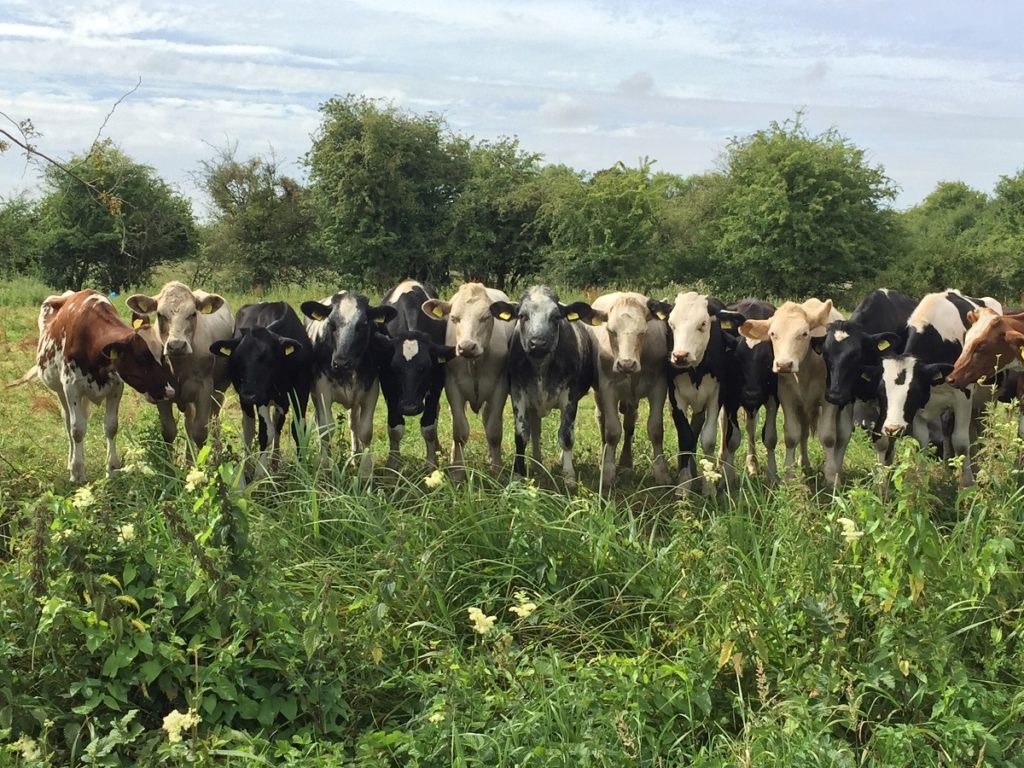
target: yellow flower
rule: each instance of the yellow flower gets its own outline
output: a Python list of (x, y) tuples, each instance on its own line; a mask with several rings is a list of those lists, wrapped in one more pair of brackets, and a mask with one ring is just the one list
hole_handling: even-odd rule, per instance
[(178, 743), (182, 741), (182, 731), (192, 728), (198, 725), (201, 719), (196, 710), (190, 708), (186, 713), (182, 713), (175, 709), (164, 717), (162, 727), (167, 733), (169, 742), (174, 743)]
[(424, 482), (427, 488), (432, 489), (439, 487), (444, 482), (444, 474), (439, 469), (426, 476)]
[(715, 463), (709, 459), (703, 458), (699, 462), (703, 476), (706, 482), (713, 484), (718, 482), (722, 478), (722, 474), (716, 470)]
[(194, 491), (206, 483), (206, 475), (200, 468), (194, 468), (187, 473), (185, 487), (189, 491)]
[(84, 510), (94, 505), (96, 501), (90, 485), (85, 485), (78, 489), (73, 496), (72, 506), (78, 509)]
[(440, 712), (434, 712), (428, 716), (428, 721), (435, 724), (443, 722), (446, 717), (444, 713)]
[(857, 542), (863, 535), (863, 531), (858, 530), (855, 522), (851, 519), (845, 517), (841, 517), (836, 520), (842, 528), (842, 537), (850, 544)]
[(538, 607), (534, 602), (528, 600), (526, 593), (522, 591), (517, 591), (514, 596), (519, 604), (508, 609), (522, 619), (528, 618)]
[(135, 537), (135, 528), (133, 524), (129, 523), (119, 527), (118, 532), (118, 537), (120, 542), (125, 543), (131, 542)]
[(486, 616), (478, 607), (472, 607), (468, 609), (469, 618), (473, 624), (473, 629), (481, 635), (485, 635), (492, 629), (497, 617), (495, 616)]
[(9, 749), (20, 752), (23, 760), (26, 762), (34, 762), (42, 759), (42, 753), (38, 743), (30, 737), (22, 735), (17, 741), (10, 745)]

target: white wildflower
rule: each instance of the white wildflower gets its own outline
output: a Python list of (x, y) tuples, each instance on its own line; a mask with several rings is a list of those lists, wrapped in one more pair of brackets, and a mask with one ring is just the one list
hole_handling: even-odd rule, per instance
[(519, 591), (514, 594), (518, 604), (508, 609), (522, 619), (528, 618), (538, 607), (535, 603), (529, 600), (525, 592)]
[(186, 477), (185, 489), (191, 492), (196, 490), (205, 484), (207, 480), (207, 477), (204, 471), (198, 468), (194, 468), (189, 471)]
[(28, 736), (22, 735), (17, 741), (10, 745), (9, 749), (20, 752), (22, 759), (26, 762), (34, 762), (40, 760), (42, 756), (41, 748), (35, 740)]
[(93, 494), (91, 486), (85, 485), (78, 489), (73, 496), (72, 505), (77, 509), (84, 510), (96, 504), (96, 500)]
[(435, 724), (440, 723), (444, 721), (446, 717), (443, 712), (434, 712), (428, 716), (428, 722)]
[(473, 629), (481, 635), (485, 635), (492, 629), (497, 617), (495, 616), (486, 616), (478, 607), (470, 607), (468, 610), (469, 617), (473, 625)]
[(120, 542), (125, 543), (131, 542), (135, 537), (135, 526), (130, 523), (119, 526), (118, 533), (118, 538)]
[(705, 481), (711, 484), (715, 484), (722, 478), (722, 474), (717, 469), (715, 463), (707, 458), (702, 458), (699, 463)]
[(195, 709), (189, 709), (186, 713), (182, 713), (175, 709), (164, 717), (162, 727), (167, 733), (169, 742), (174, 743), (178, 743), (182, 741), (182, 731), (192, 728), (198, 725), (201, 719)]
[(863, 535), (863, 531), (858, 530), (856, 524), (852, 519), (844, 517), (839, 517), (836, 522), (842, 527), (842, 536), (848, 543), (853, 544), (859, 540)]
[(427, 475), (424, 481), (427, 488), (432, 489), (439, 487), (444, 482), (444, 475), (441, 470), (438, 469)]

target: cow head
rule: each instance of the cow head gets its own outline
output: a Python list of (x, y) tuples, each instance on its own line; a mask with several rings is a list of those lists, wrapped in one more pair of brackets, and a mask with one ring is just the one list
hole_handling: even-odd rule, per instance
[(787, 302), (777, 309), (773, 317), (762, 320), (747, 320), (740, 328), (740, 332), (744, 337), (758, 341), (771, 341), (774, 356), (773, 371), (780, 374), (798, 373), (800, 364), (810, 351), (812, 338), (824, 336), (832, 307), (831, 299), (824, 302), (810, 298), (802, 304)]
[(578, 302), (568, 305), (562, 305), (555, 291), (543, 286), (534, 286), (526, 291), (518, 304), (503, 301), (493, 302), (490, 307), (491, 315), (502, 320), (514, 319), (516, 323), (515, 330), (524, 351), (531, 357), (540, 359), (552, 354), (558, 346), (560, 333), (564, 323), (582, 320), (589, 322), (593, 315), (590, 305), (585, 302)]
[(879, 396), (883, 421), (882, 431), (886, 436), (897, 437), (908, 431), (916, 415), (929, 402), (932, 388), (945, 383), (945, 377), (952, 369), (952, 364), (947, 363), (925, 364), (912, 355), (902, 354), (882, 360)]
[(435, 343), (428, 334), (418, 331), (403, 331), (394, 336), (381, 339), (388, 347), (388, 351), (384, 356), (385, 365), (396, 384), (395, 388), (399, 395), (399, 410), (403, 416), (416, 416), (424, 411), (426, 398), (438, 368), (455, 357), (455, 347)]
[(613, 360), (612, 367), (613, 372), (627, 374), (639, 373), (641, 369), (641, 357), (649, 322), (658, 319), (648, 306), (648, 300), (636, 294), (623, 293), (604, 311), (592, 310), (590, 324), (604, 326), (607, 334), (609, 351)]
[(170, 357), (192, 354), (195, 334), (199, 314), (213, 314), (226, 304), (224, 298), (216, 294), (196, 293), (180, 282), (170, 282), (164, 286), (159, 294), (153, 298), (140, 293), (127, 298), (127, 305), (133, 312), (133, 317), (156, 315), (155, 336), (162, 346), (163, 354)]
[(228, 360), (228, 374), (243, 406), (261, 406), (269, 404), (273, 400), (275, 371), (291, 357), (301, 352), (302, 346), (298, 341), (280, 335), (266, 328), (241, 328), (239, 335), (233, 338), (214, 342), (210, 348), (210, 352)]
[(422, 311), (431, 317), (441, 320), (447, 320), (449, 329), (453, 329), (456, 352), (458, 356), (470, 359), (478, 358), (483, 355), (489, 346), (494, 327), (495, 318), (490, 309), (492, 301), (485, 287), (480, 282), (462, 284), (450, 302), (437, 299), (429, 299), (422, 304)]
[(673, 367), (681, 369), (696, 368), (702, 363), (711, 337), (713, 324), (716, 320), (717, 310), (709, 304), (708, 297), (691, 291), (678, 293), (673, 304), (661, 301), (649, 300), (648, 307), (656, 317), (666, 319), (671, 333), (672, 347), (669, 353), (669, 362)]
[(982, 308), (968, 312), (967, 321), (970, 325), (965, 336), (963, 349), (948, 378), (948, 382), (957, 387), (963, 387), (991, 376), (1019, 360), (1024, 343), (1024, 334), (1017, 327), (1013, 319), (1006, 318), (991, 309)]
[(367, 298), (359, 293), (343, 291), (322, 302), (310, 301), (302, 302), (301, 310), (310, 320), (323, 322), (318, 343), (327, 343), (330, 348), (329, 372), (335, 376), (353, 372), (369, 352), (375, 331), (397, 315), (397, 310), (391, 305), (371, 306)]
[(125, 383), (142, 394), (151, 402), (174, 398), (174, 389), (170, 386), (167, 372), (153, 353), (146, 341), (138, 332), (132, 332), (119, 341), (111, 342), (104, 346), (101, 352), (104, 359)]
[(846, 321), (835, 321), (829, 324), (821, 345), (821, 353), (826, 366), (826, 385), (825, 400), (835, 405), (844, 406), (853, 401), (856, 392), (870, 392), (872, 399), (877, 389), (880, 358), (900, 352), (901, 336), (895, 333), (868, 334), (859, 323)]

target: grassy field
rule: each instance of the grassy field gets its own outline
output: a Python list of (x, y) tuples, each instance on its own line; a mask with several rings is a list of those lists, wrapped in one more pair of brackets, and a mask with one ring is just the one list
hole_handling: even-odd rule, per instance
[[(599, 441), (589, 400), (580, 411), (576, 462), (582, 489), (570, 498), (556, 477), (513, 483), (486, 474), (481, 423), (473, 416), (467, 484), (429, 483), (416, 422), (407, 421), (402, 473), (377, 472), (370, 487), (360, 487), (343, 463), (325, 470), (297, 459), (289, 443), (280, 473), (236, 493), (240, 417), (232, 394), (211, 448), (192, 458), (181, 440), (170, 451), (160, 441), (155, 409), (130, 392), (122, 405), (123, 470), (106, 479), (101, 419), (94, 413), (87, 445), (88, 487), (78, 490), (66, 480), (66, 447), (56, 397), (36, 384), (1, 393), (0, 431), (0, 765), (717, 766), (1024, 765), (1024, 684), (1021, 480), (1013, 460), (1022, 450), (1006, 409), (992, 410), (978, 487), (958, 493), (951, 469), (901, 446), (887, 500), (876, 494), (871, 451), (863, 435), (854, 436), (847, 483), (837, 497), (819, 491), (820, 475), (768, 488), (755, 480), (708, 503), (649, 486), (650, 453), (642, 420), (637, 432), (637, 466), (610, 495), (596, 493)], [(50, 291), (21, 281), (0, 288), (0, 380), (13, 381), (33, 364), (38, 304)], [(387, 457), (383, 402), (379, 403), (374, 451), (379, 468)], [(549, 418), (543, 442), (548, 469), (558, 466), (553, 424)], [(326, 292), (316, 288), (280, 294), (294, 305)], [(450, 419), (442, 403), (441, 442), (450, 439)], [(507, 474), (513, 445), (510, 426), (505, 436)], [(343, 459), (347, 440), (338, 435), (334, 453)], [(675, 435), (668, 429), (665, 449), (675, 452)]]

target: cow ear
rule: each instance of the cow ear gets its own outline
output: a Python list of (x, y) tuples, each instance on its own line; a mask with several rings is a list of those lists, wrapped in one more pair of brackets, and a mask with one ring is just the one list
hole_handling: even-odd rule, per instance
[(561, 315), (570, 322), (576, 322), (582, 319), (586, 322), (593, 310), (587, 302), (582, 301), (578, 301), (567, 305), (562, 304), (558, 304)]
[(667, 320), (673, 305), (666, 301), (661, 301), (653, 299), (648, 299), (647, 304), (648, 311), (655, 319), (662, 320)]
[(746, 320), (746, 317), (741, 313), (729, 310), (718, 310), (716, 314), (721, 329), (730, 332), (735, 335)]
[(581, 316), (588, 325), (595, 327), (604, 325), (608, 319), (607, 313), (603, 311), (591, 308), (588, 316)]
[(885, 355), (896, 354), (899, 352), (899, 344), (902, 338), (899, 334), (888, 332), (873, 334), (868, 337), (869, 346), (874, 348), (879, 352)]
[(757, 320), (752, 320), (748, 319), (739, 326), (739, 331), (742, 336), (757, 341), (761, 341), (767, 338), (770, 331), (771, 323), (771, 319)]
[(491, 303), (490, 308), (491, 315), (498, 319), (505, 321), (511, 321), (517, 318), (519, 309), (518, 304), (512, 303), (505, 301), (496, 301)]
[(239, 343), (240, 339), (227, 339), (214, 342), (210, 347), (211, 354), (221, 357), (229, 357), (233, 352)]
[(125, 348), (125, 344), (122, 342), (113, 342), (102, 347), (101, 353), (108, 362), (113, 363), (118, 360)]
[(196, 299), (196, 307), (197, 311), (203, 314), (212, 314), (218, 311), (225, 303), (225, 299), (219, 295), (213, 294), (209, 294), (200, 299)]
[(126, 300), (127, 306), (135, 313), (141, 315), (149, 315), (156, 311), (157, 307), (157, 299), (141, 294), (134, 294)]
[(288, 357), (296, 353), (300, 348), (299, 342), (291, 338), (281, 336), (277, 336), (276, 339), (283, 356)]
[(812, 334), (810, 341), (811, 349), (816, 353), (821, 354), (823, 349), (826, 336), (824, 335), (817, 336)]
[(379, 325), (384, 325), (397, 317), (397, 309), (391, 305), (382, 304), (375, 307), (369, 308), (367, 313), (369, 318), (375, 323)]
[(924, 366), (924, 371), (928, 380), (932, 386), (937, 386), (946, 382), (946, 378), (952, 371), (955, 366), (951, 363), (937, 363)]
[(307, 301), (302, 303), (300, 308), (304, 315), (314, 321), (323, 321), (330, 315), (331, 307), (316, 301)]
[(443, 320), (447, 318), (451, 310), (451, 303), (438, 299), (429, 299), (421, 305), (421, 310), (426, 314), (434, 319)]
[(968, 326), (973, 326), (977, 321), (979, 317), (979, 314), (977, 310), (970, 310), (967, 314), (966, 318)]
[(456, 349), (454, 346), (442, 345), (432, 345), (431, 350), (432, 356), (437, 364), (445, 364), (456, 357)]
[(1013, 329), (1007, 329), (1005, 333), (1005, 337), (1008, 342), (1016, 347), (1021, 348), (1022, 355), (1024, 352), (1024, 333)]

